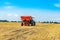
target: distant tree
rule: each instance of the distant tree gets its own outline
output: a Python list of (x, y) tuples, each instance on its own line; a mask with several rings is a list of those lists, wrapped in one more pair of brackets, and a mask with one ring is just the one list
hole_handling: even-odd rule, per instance
[(7, 20), (0, 20), (0, 22), (10, 22)]
[(58, 24), (58, 22), (54, 22), (54, 24)]
[(13, 22), (18, 22), (16, 21), (10, 21)]
[(19, 21), (17, 22), (21, 22), (23, 21)]
[(51, 23), (53, 23), (53, 21), (48, 22)]

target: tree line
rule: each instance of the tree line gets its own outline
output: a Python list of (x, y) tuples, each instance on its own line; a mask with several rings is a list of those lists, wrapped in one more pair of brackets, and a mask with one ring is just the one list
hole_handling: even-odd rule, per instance
[(0, 20), (0, 22), (22, 22), (20, 21), (12, 21), (4, 20)]
[(55, 22), (51, 21), (45, 21), (40, 23), (49, 23), (53, 24), (51, 23), (56, 24), (60, 24), (60, 22), (57, 22), (53, 21)]
[[(49, 23), (60, 24), (60, 22), (58, 22), (48, 21), (40, 22), (39, 20), (39, 23)], [(12, 21), (4, 20), (0, 20), (0, 22), (22, 22), (20, 21)]]

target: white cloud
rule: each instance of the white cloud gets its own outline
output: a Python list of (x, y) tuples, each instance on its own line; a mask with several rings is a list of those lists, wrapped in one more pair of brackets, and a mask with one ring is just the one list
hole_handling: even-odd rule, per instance
[(60, 8), (60, 4), (54, 4), (54, 6)]
[(13, 15), (9, 13), (8, 15), (7, 13), (7, 16), (11, 16)]
[(14, 14), (15, 17), (18, 17), (18, 14)]
[(5, 6), (4, 9), (13, 9), (13, 6)]
[(0, 15), (0, 20), (2, 18)]
[[(9, 20), (20, 20), (20, 16), (23, 16), (23, 15), (30, 15), (31, 16), (34, 17), (33, 19), (38, 20), (38, 21), (47, 21), (48, 20), (48, 21), (51, 21), (52, 20), (52, 21), (55, 21), (55, 20), (58, 21), (60, 17), (60, 15), (59, 15), (60, 12), (59, 11), (43, 10), (42, 9), (41, 10), (38, 10), (38, 9), (25, 9), (23, 8), (23, 9), (21, 8), (21, 9), (18, 9), (18, 8), (17, 9), (16, 8), (12, 10), (12, 9), (8, 11), (6, 11), (4, 10), (4, 14), (2, 13), (1, 14), (3, 14), (4, 16), (1, 17), (4, 17), (4, 20), (5, 18)], [(6, 13), (8, 16), (4, 15)], [(43, 15), (44, 14), (44, 15)], [(7, 18), (6, 17), (7, 17)], [(47, 17), (47, 18), (46, 18)], [(2, 19), (2, 18), (1, 19)]]
[(11, 16), (18, 17), (18, 14), (16, 14), (8, 13), (7, 16)]
[(56, 20), (60, 20), (60, 18), (56, 18)]

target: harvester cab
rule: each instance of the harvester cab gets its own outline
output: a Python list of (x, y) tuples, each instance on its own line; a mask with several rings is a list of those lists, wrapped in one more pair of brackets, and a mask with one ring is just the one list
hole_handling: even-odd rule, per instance
[(34, 21), (32, 16), (21, 16), (21, 21), (22, 19), (21, 26), (25, 25), (23, 26), (35, 26), (35, 21)]

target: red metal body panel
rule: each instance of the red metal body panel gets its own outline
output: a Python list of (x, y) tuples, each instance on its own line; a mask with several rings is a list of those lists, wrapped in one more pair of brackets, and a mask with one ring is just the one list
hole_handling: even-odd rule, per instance
[(23, 22), (24, 27), (25, 26), (28, 26), (28, 23), (30, 22), (27, 21)]
[(32, 17), (30, 16), (21, 16), (21, 20), (26, 20), (27, 21), (31, 20)]

